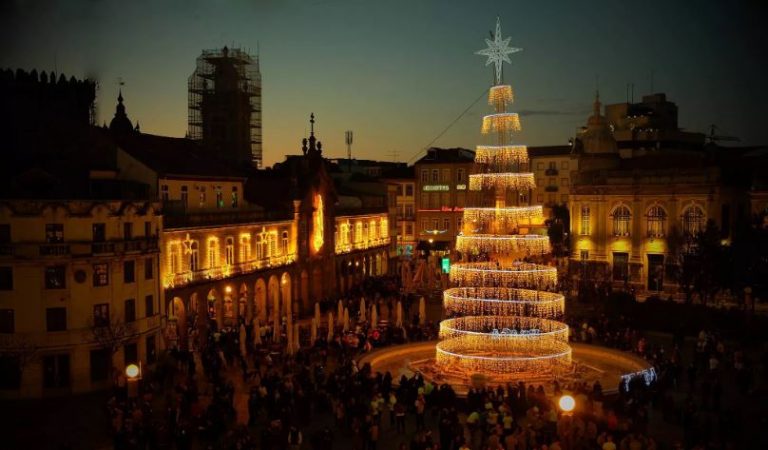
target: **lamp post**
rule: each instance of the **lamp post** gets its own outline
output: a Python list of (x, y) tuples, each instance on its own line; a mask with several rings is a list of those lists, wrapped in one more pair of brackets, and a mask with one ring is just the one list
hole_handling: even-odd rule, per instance
[(133, 398), (137, 397), (138, 393), (138, 384), (142, 374), (141, 364), (130, 363), (125, 369), (125, 374), (127, 378), (127, 383), (128, 397)]

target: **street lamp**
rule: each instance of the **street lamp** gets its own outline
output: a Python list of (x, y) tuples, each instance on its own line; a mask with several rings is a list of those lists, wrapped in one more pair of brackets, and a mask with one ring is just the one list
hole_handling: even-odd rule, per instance
[(141, 378), (141, 366), (134, 363), (128, 364), (125, 369), (125, 374), (127, 378), (127, 393), (129, 398), (134, 398), (138, 396), (138, 383)]
[(576, 404), (575, 400), (572, 396), (568, 395), (564, 395), (559, 398), (558, 405), (563, 413), (568, 414), (572, 413), (575, 408)]
[(138, 378), (140, 374), (140, 368), (135, 364), (130, 364), (126, 367), (125, 372), (126, 376), (131, 380), (134, 380)]

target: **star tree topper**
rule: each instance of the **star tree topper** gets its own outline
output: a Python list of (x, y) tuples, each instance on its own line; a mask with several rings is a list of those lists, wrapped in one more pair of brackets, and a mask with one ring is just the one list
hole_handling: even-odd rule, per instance
[(509, 47), (510, 38), (501, 39), (501, 29), (500, 20), (497, 16), (496, 30), (493, 36), (493, 40), (485, 39), (488, 48), (474, 52), (479, 55), (488, 56), (486, 66), (495, 63), (495, 80), (497, 86), (502, 83), (502, 66), (503, 62), (511, 63), (509, 54), (521, 51), (523, 48)]

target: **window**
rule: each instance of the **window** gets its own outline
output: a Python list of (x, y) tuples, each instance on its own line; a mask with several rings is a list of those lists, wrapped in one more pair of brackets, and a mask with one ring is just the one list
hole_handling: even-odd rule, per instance
[(45, 268), (45, 285), (46, 289), (62, 289), (66, 287), (66, 266), (62, 265), (58, 265), (56, 266), (49, 266)]
[(431, 175), (431, 181), (434, 183), (438, 183), (439, 181), (439, 170), (437, 169), (432, 169)]
[(181, 272), (181, 251), (179, 243), (169, 243), (168, 248), (168, 262), (170, 273), (175, 274)]
[(154, 306), (154, 302), (153, 295), (147, 295), (145, 298), (145, 317), (150, 317), (154, 315), (155, 315)]
[(0, 355), (0, 389), (9, 390), (19, 389), (21, 378), (20, 363), (19, 358), (11, 355), (4, 356)]
[(246, 234), (240, 236), (240, 262), (250, 261), (251, 257), (251, 236)]
[(180, 199), (183, 206), (185, 209), (188, 205), (188, 186), (181, 186), (181, 195)]
[(443, 223), (443, 230), (450, 230), (450, 226), (451, 220), (448, 218), (444, 218)]
[(413, 224), (411, 223), (406, 223), (405, 230), (405, 235), (413, 235)]
[(210, 238), (208, 241), (208, 249), (207, 253), (208, 261), (208, 268), (220, 267), (219, 255), (218, 238)]
[(199, 189), (199, 205), (200, 207), (204, 207), (206, 203), (206, 187), (204, 186), (200, 186)]
[(111, 355), (108, 349), (99, 349), (90, 351), (90, 371), (91, 381), (94, 382), (104, 381), (108, 379), (110, 371), (112, 366)]
[(421, 193), (420, 196), (420, 205), (421, 209), (428, 209), (429, 207), (428, 200), (429, 202), (429, 194), (425, 193)]
[(12, 267), (0, 267), (0, 290), (13, 290), (13, 271)]
[(405, 195), (408, 196), (413, 196), (414, 194), (414, 188), (413, 184), (409, 184), (411, 183), (405, 185)]
[(109, 267), (107, 263), (99, 263), (93, 265), (93, 286), (96, 287), (107, 286), (109, 283)]
[(225, 240), (225, 265), (229, 266), (234, 265), (234, 237), (227, 237)]
[(135, 261), (124, 261), (123, 266), (124, 283), (131, 283), (135, 282)]
[(684, 234), (691, 236), (695, 236), (699, 233), (704, 231), (704, 212), (699, 206), (691, 205), (684, 210), (682, 217), (682, 226)]
[(66, 308), (62, 307), (55, 307), (53, 308), (46, 308), (46, 330), (49, 332), (64, 331), (67, 329), (66, 318)]
[(238, 187), (236, 186), (232, 186), (231, 195), (231, 207), (233, 208), (237, 208), (238, 206)]
[(422, 228), (421, 226), (422, 231), (424, 231), (428, 230), (428, 220), (426, 219), (422, 219)]
[(429, 172), (427, 169), (423, 169), (421, 172), (421, 182), (424, 183), (428, 183), (429, 181)]
[(123, 236), (124, 240), (129, 240), (133, 239), (133, 224), (129, 222), (125, 222), (127, 223), (123, 223)]
[(145, 221), (144, 224), (144, 236), (148, 238), (152, 236), (152, 223), (149, 221)]
[(589, 258), (589, 250), (581, 250), (580, 253), (580, 257), (582, 261), (587, 261)]
[(92, 238), (93, 242), (104, 242), (106, 239), (106, 227), (105, 223), (94, 223), (92, 226)]
[(590, 208), (587, 204), (581, 207), (580, 234), (583, 235), (590, 235)]
[(442, 170), (442, 183), (448, 184), (451, 180), (451, 169), (447, 169), (447, 168)]
[(93, 322), (94, 326), (101, 327), (108, 326), (110, 322), (109, 311), (109, 303), (103, 303), (101, 304), (97, 304), (93, 306)]
[(145, 280), (149, 280), (153, 279), (154, 275), (154, 260), (151, 256), (150, 258), (145, 258), (144, 261), (144, 278)]
[(163, 202), (167, 202), (169, 199), (169, 189), (168, 185), (161, 185), (161, 199)]
[(465, 182), (465, 169), (462, 168), (458, 168), (456, 172), (456, 182), (460, 184)]
[(396, 195), (398, 196), (402, 196), (403, 194), (403, 185), (399, 184), (396, 187)]
[(289, 236), (287, 231), (283, 231), (282, 233), (282, 237), (281, 248), (282, 254), (287, 255), (289, 252)]
[(223, 194), (222, 189), (219, 185), (215, 189), (216, 203), (216, 207), (219, 208), (223, 208), (224, 206)]
[(53, 389), (70, 387), (70, 358), (68, 354), (58, 354), (56, 355), (47, 355), (42, 358), (43, 372), (43, 384), (44, 388), (49, 388)]
[(135, 299), (125, 299), (125, 306), (124, 316), (126, 324), (127, 323), (136, 321), (136, 314)]
[(432, 230), (435, 231), (439, 230), (439, 219), (435, 218), (432, 221)]
[(629, 262), (628, 253), (613, 252), (613, 258), (612, 277), (614, 281), (627, 281), (629, 276), (628, 263)]
[(155, 336), (146, 336), (146, 356), (148, 364), (152, 364), (156, 362), (156, 353)]
[(10, 334), (15, 333), (14, 314), (14, 309), (0, 309), (0, 333), (8, 333)]
[(197, 241), (193, 241), (190, 245), (189, 264), (189, 270), (194, 272), (198, 270), (199, 266), (199, 245)]
[(648, 237), (660, 237), (664, 236), (665, 232), (666, 211), (660, 205), (655, 205), (648, 210), (647, 217), (647, 223)]
[(613, 224), (613, 236), (630, 236), (630, 227), (631, 213), (629, 208), (625, 205), (618, 205), (613, 211), (611, 215)]
[(138, 351), (136, 343), (130, 343), (125, 345), (124, 346), (124, 365), (126, 366), (130, 364), (138, 364)]
[(0, 224), (0, 244), (7, 244), (11, 242), (10, 224)]
[(55, 224), (46, 224), (46, 243), (60, 243), (64, 241), (63, 232), (63, 224), (53, 223)]
[(557, 163), (554, 161), (550, 161), (549, 164), (548, 168), (551, 170), (556, 170), (557, 168)]
[(264, 238), (264, 233), (261, 233), (257, 235), (256, 244), (256, 259), (259, 260), (263, 259), (265, 257), (264, 242), (263, 244)]
[(407, 218), (412, 218), (414, 215), (414, 205), (410, 204), (406, 204), (405, 206), (404, 204), (404, 216)]

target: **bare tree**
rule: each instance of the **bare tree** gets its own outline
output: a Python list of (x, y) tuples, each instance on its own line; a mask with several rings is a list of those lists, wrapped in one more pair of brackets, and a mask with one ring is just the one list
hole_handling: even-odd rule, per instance
[(0, 358), (8, 358), (14, 360), (18, 371), (19, 381), (26, 367), (37, 359), (39, 348), (26, 336), (18, 334), (0, 335)]
[(93, 342), (101, 348), (109, 351), (110, 355), (114, 355), (123, 346), (136, 338), (138, 334), (132, 323), (126, 323), (119, 317), (112, 316), (106, 319), (93, 320), (89, 328)]

